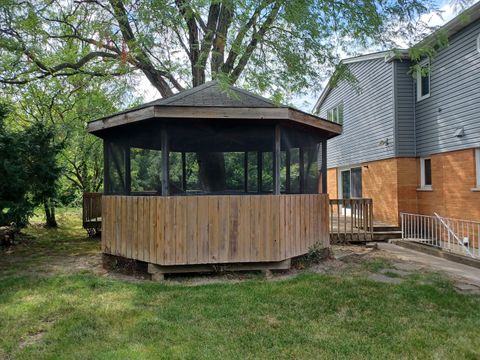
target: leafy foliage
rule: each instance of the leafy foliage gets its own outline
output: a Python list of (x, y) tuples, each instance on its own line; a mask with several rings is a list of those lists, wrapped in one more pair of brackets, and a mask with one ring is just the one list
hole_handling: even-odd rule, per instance
[(244, 87), (268, 93), (278, 101), (290, 93), (302, 91), (322, 80), (326, 69), (337, 63), (340, 52), (350, 54), (365, 46), (394, 46), (392, 39), (410, 36), (423, 24), (419, 19), (420, 15), (434, 8), (432, 0), (408, 0), (400, 1), (356, 0), (344, 2), (334, 2), (327, 0), (264, 0), (252, 1), (154, 0), (142, 1), (120, 0), (96, 1), (58, 1), (32, 0), (19, 3), (11, 0), (4, 0), (0, 20), (3, 25), (0, 34), (0, 46), (5, 52), (0, 61), (4, 68), (0, 80), (3, 84), (24, 84), (33, 80), (51, 77), (64, 78), (79, 74), (91, 76), (122, 76), (140, 70), (164, 97), (186, 87), (199, 85), (212, 78), (232, 84), (240, 80)]
[(61, 169), (56, 160), (62, 146), (53, 143), (54, 134), (50, 129), (37, 123), (20, 131), (15, 131), (8, 128), (5, 120), (8, 113), (8, 105), (2, 104), (0, 108), (0, 168), (2, 176), (0, 176), (0, 224), (5, 225), (13, 222), (18, 226), (24, 226), (32, 213), (35, 206), (48, 202), (56, 197), (57, 182), (61, 173)]

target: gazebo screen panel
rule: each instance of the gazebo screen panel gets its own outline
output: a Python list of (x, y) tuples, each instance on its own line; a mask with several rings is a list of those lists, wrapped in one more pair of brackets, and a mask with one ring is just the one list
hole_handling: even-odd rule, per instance
[(283, 127), (281, 133), (280, 189), (282, 193), (319, 193), (319, 180), (320, 172), (318, 160), (319, 153), (322, 141), (327, 141), (319, 133), (313, 132), (308, 132), (301, 128), (297, 127)]
[[(127, 126), (110, 132), (105, 137), (105, 189), (107, 194), (127, 194), (162, 195), (162, 131), (166, 134), (168, 145), (168, 181), (168, 195), (274, 193), (275, 123), (269, 123), (228, 121), (222, 124), (219, 119), (212, 121), (187, 121), (181, 120), (165, 122), (155, 119), (144, 123)], [(280, 193), (317, 193), (320, 172), (318, 158), (321, 141), (327, 141), (321, 134), (304, 130), (298, 127), (282, 126), (280, 146)], [(225, 174), (225, 185), (212, 189), (200, 176), (202, 154), (207, 157), (214, 156), (219, 160), (221, 172), (213, 170), (209, 175), (214, 178)]]

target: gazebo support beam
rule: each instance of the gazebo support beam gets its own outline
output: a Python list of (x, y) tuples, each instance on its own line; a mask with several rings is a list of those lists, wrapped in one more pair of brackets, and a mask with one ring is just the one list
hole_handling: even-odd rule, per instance
[(260, 151), (258, 151), (257, 154), (257, 192), (260, 193), (262, 192), (263, 185), (262, 181), (263, 163), (263, 153)]
[(274, 194), (280, 194), (281, 187), (280, 186), (280, 168), (281, 156), (280, 158), (281, 152), (280, 144), (281, 140), (281, 130), (280, 125), (277, 124), (275, 127), (275, 131), (274, 152), (273, 162), (274, 168), (273, 180), (274, 182)]
[(326, 194), (328, 190), (327, 187), (327, 139), (323, 139), (322, 141), (321, 156), (322, 157), (321, 162), (322, 166), (321, 167), (322, 187), (322, 194)]
[(124, 151), (125, 161), (125, 193), (128, 195), (132, 194), (131, 193), (131, 164), (130, 147), (126, 146)]
[(182, 189), (185, 193), (187, 191), (187, 187), (186, 168), (186, 153), (184, 152), (181, 153), (182, 169)]
[(291, 156), (290, 149), (287, 148), (286, 151), (286, 194), (291, 193)]
[(305, 183), (304, 178), (305, 180), (304, 171), (304, 150), (301, 146), (299, 149), (299, 171), (300, 179), (299, 183), (300, 193), (304, 194), (304, 187)]
[(248, 152), (244, 152), (244, 192), (247, 193), (248, 193)]
[(168, 140), (168, 136), (166, 126), (163, 126), (161, 132), (161, 154), (162, 172), (161, 176), (162, 180), (162, 196), (169, 196), (169, 159)]

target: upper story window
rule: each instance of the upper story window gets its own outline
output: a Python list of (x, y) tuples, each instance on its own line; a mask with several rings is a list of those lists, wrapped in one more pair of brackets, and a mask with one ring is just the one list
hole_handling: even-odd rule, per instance
[(419, 64), (420, 68), (417, 72), (416, 76), (417, 78), (417, 101), (420, 101), (430, 96), (430, 62), (428, 59), (423, 61)]
[(327, 111), (327, 118), (328, 120), (339, 124), (343, 124), (343, 102), (341, 102)]
[(432, 187), (432, 175), (431, 158), (421, 158), (420, 161), (421, 184), (421, 189), (431, 189)]

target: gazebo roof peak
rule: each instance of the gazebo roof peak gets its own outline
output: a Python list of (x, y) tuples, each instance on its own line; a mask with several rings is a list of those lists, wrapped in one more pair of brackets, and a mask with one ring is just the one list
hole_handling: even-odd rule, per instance
[(116, 127), (140, 122), (144, 120), (155, 119), (164, 119), (168, 121), (178, 119), (186, 120), (190, 119), (210, 121), (217, 119), (227, 121), (258, 120), (264, 122), (272, 121), (291, 122), (301, 125), (326, 131), (329, 138), (341, 133), (342, 129), (341, 125), (291, 107), (287, 105), (278, 105), (268, 99), (245, 90), (226, 84), (222, 84), (216, 81), (211, 81), (201, 85), (181, 92), (166, 98), (160, 99), (89, 122), (87, 127), (87, 131), (94, 133)]
[(144, 104), (144, 106), (184, 106), (207, 107), (247, 107), (252, 108), (259, 107), (263, 108), (270, 107), (278, 107), (275, 103), (268, 99), (245, 90), (226, 84), (220, 84), (216, 81), (212, 81), (180, 92), (169, 97), (160, 99)]

